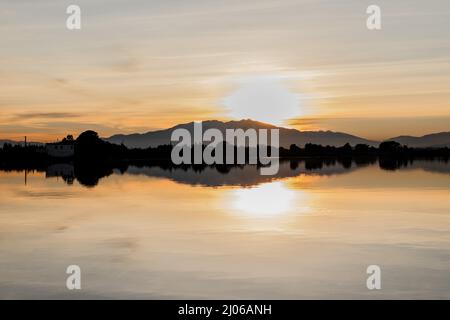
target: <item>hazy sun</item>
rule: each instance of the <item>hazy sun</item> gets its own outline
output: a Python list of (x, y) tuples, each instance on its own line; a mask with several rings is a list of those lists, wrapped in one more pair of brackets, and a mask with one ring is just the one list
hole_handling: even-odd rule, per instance
[(279, 76), (256, 76), (244, 78), (239, 81), (239, 88), (229, 96), (225, 98), (223, 103), (228, 110), (231, 117), (238, 119), (251, 119), (276, 125), (283, 125), (284, 121), (301, 115), (300, 95), (292, 92), (287, 88), (283, 82), (283, 78)]

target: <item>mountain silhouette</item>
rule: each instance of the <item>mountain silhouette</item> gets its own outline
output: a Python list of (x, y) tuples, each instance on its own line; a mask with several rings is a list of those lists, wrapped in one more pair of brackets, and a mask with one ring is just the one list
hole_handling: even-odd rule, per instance
[[(346, 133), (329, 131), (303, 131), (279, 127), (269, 124), (248, 119), (243, 120), (223, 122), (216, 120), (210, 120), (202, 122), (203, 131), (212, 128), (217, 128), (224, 134), (226, 129), (241, 129), (246, 130), (251, 128), (256, 129), (280, 129), (280, 146), (288, 149), (292, 143), (302, 148), (308, 143), (326, 146), (332, 146), (339, 147), (348, 143), (352, 146), (359, 144), (365, 144), (376, 147), (380, 144), (381, 141), (370, 140)], [(161, 146), (170, 144), (170, 139), (172, 131), (179, 128), (184, 128), (193, 133), (193, 122), (180, 124), (170, 128), (161, 130), (147, 132), (142, 134), (138, 133), (130, 134), (118, 134), (102, 139), (113, 144), (123, 144), (130, 148), (144, 148)], [(419, 137), (403, 135), (383, 140), (385, 141), (394, 141), (412, 148), (439, 148), (450, 147), (450, 132), (442, 132), (429, 134)], [(24, 141), (0, 140), (0, 149), (4, 144), (17, 145), (24, 145)], [(45, 144), (40, 142), (28, 142), (27, 145), (35, 145), (39, 146)]]
[[(203, 121), (202, 124), (203, 131), (212, 128), (218, 129), (224, 134), (226, 129), (241, 129), (246, 130), (251, 128), (256, 130), (261, 129), (280, 129), (280, 146), (287, 148), (292, 144), (303, 147), (307, 143), (335, 146), (341, 146), (347, 143), (351, 145), (362, 144), (366, 144), (372, 146), (377, 146), (379, 142), (369, 140), (345, 133), (328, 131), (302, 131), (280, 127), (248, 119), (243, 120), (223, 122), (216, 120)], [(128, 147), (135, 148), (141, 148), (154, 147), (161, 145), (170, 144), (170, 138), (173, 130), (181, 128), (187, 129), (193, 135), (194, 122), (184, 124), (180, 124), (168, 129), (153, 131), (141, 134), (132, 134), (126, 135), (122, 134), (114, 135), (108, 138), (102, 138), (106, 141), (117, 144), (123, 144)]]
[(437, 148), (450, 147), (450, 132), (439, 132), (441, 133), (428, 134), (420, 137), (410, 136), (400, 136), (388, 139), (389, 140), (398, 142), (402, 145), (406, 145), (409, 147), (420, 148), (424, 148), (428, 147)]

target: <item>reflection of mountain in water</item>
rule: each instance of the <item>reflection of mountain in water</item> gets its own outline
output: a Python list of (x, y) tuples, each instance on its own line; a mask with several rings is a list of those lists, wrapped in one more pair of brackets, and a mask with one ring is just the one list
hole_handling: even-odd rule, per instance
[[(60, 177), (68, 184), (72, 184), (75, 178), (82, 185), (90, 187), (97, 185), (101, 179), (112, 174), (120, 174), (143, 175), (150, 177), (156, 177), (168, 179), (181, 183), (214, 187), (221, 186), (252, 186), (271, 181), (302, 175), (330, 175), (345, 174), (366, 166), (376, 164), (377, 160), (373, 158), (357, 159), (315, 159), (282, 161), (277, 176), (262, 176), (259, 169), (256, 165), (229, 166), (181, 166), (140, 164), (117, 166), (101, 166), (97, 165), (85, 166), (66, 164), (54, 164), (47, 167), (45, 171), (47, 178)], [(384, 170), (406, 170), (417, 169), (444, 174), (450, 174), (450, 166), (447, 162), (441, 161), (411, 160), (405, 161), (380, 159), (377, 164)]]
[(210, 165), (199, 170), (196, 170), (191, 167), (185, 168), (162, 168), (157, 166), (145, 167), (130, 166), (126, 172), (127, 174), (144, 175), (151, 177), (160, 177), (170, 179), (178, 182), (187, 184), (209, 186), (213, 187), (218, 186), (251, 186), (270, 181), (297, 176), (302, 174), (319, 175), (328, 175), (345, 173), (356, 169), (358, 167), (354, 164), (345, 166), (337, 162), (331, 162), (315, 161), (312, 163), (309, 161), (282, 161), (280, 165), (278, 174), (273, 176), (265, 176), (260, 174), (259, 168), (255, 165), (248, 165), (228, 167), (226, 172)]

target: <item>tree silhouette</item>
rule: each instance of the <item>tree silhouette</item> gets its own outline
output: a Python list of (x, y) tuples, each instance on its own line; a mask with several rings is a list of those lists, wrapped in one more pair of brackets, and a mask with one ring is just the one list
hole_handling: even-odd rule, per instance
[(379, 144), (379, 151), (383, 153), (393, 153), (401, 150), (402, 147), (401, 147), (400, 143), (399, 143), (395, 141), (385, 141)]

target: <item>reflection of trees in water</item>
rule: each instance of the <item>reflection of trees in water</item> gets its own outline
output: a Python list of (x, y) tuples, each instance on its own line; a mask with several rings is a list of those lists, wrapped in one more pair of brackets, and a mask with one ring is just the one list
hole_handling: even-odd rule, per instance
[(95, 163), (76, 162), (74, 166), (74, 171), (75, 177), (78, 181), (81, 184), (88, 187), (93, 187), (97, 185), (100, 179), (109, 176), (115, 172), (123, 173), (128, 169), (128, 164), (119, 163), (114, 165), (112, 164), (99, 162)]
[(113, 173), (113, 168), (104, 166), (89, 166), (75, 166), (75, 176), (79, 183), (83, 185), (88, 187), (92, 187), (96, 186), (101, 178), (109, 176)]
[(405, 168), (414, 163), (413, 159), (402, 158), (398, 159), (392, 158), (380, 157), (379, 161), (379, 165), (381, 169), (388, 170), (396, 170), (401, 168)]
[[(261, 176), (258, 165), (187, 165), (175, 166), (170, 163), (146, 162), (123, 163), (114, 165), (108, 164), (75, 164), (73, 172), (76, 179), (83, 185), (89, 187), (96, 186), (102, 178), (114, 173), (121, 174), (142, 175), (152, 177), (160, 177), (191, 185), (218, 186), (250, 186), (279, 179), (298, 176), (302, 174), (319, 175), (329, 175), (344, 174), (360, 168), (376, 164), (377, 157), (362, 157), (358, 158), (345, 157), (341, 158), (327, 158), (293, 159), (286, 161), (281, 161), (279, 173), (274, 176)], [(399, 159), (381, 158), (377, 161), (381, 169), (388, 170), (394, 170), (406, 168), (414, 164), (413, 159)], [(427, 166), (427, 170), (434, 170), (443, 171), (442, 166), (447, 167), (444, 171), (449, 170), (447, 162), (440, 162), (443, 165)], [(422, 161), (416, 163), (422, 166), (431, 161)], [(434, 164), (440, 161), (433, 161)]]
[(345, 174), (366, 166), (374, 165), (378, 162), (379, 167), (384, 170), (400, 170), (408, 168), (420, 168), (427, 171), (442, 173), (446, 174), (450, 173), (450, 167), (447, 160), (436, 160), (432, 161), (422, 160), (415, 160), (407, 158), (369, 157), (331, 157), (327, 158), (314, 158), (281, 160), (278, 174), (274, 176), (261, 176), (258, 165), (184, 165), (176, 166), (166, 161), (139, 161), (114, 163), (100, 162), (84, 162), (54, 163), (46, 166), (30, 167), (11, 166), (0, 165), (0, 170), (8, 171), (17, 170), (32, 170), (45, 172), (46, 178), (61, 177), (69, 186), (76, 180), (82, 185), (88, 187), (95, 187), (102, 178), (115, 174), (121, 174), (142, 175), (152, 177), (160, 177), (187, 184), (209, 186), (253, 186), (262, 183), (280, 179), (298, 176), (302, 174), (313, 175), (328, 175)]

